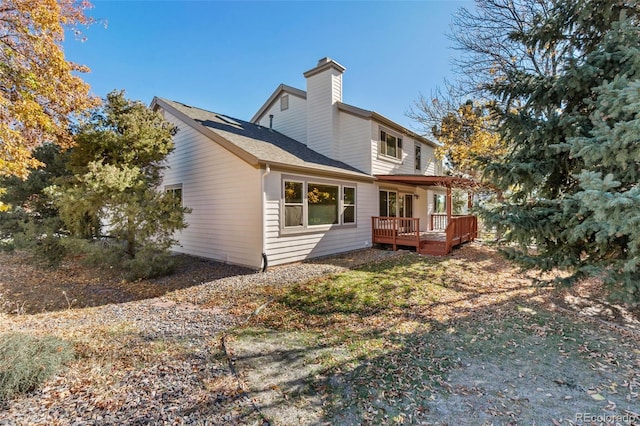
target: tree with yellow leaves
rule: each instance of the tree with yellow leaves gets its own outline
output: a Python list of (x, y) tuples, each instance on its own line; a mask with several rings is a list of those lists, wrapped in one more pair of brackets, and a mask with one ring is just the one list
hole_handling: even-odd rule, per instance
[(453, 174), (480, 179), (485, 164), (489, 161), (504, 153), (504, 146), (494, 128), (495, 127), (487, 106), (470, 100), (460, 104), (445, 95), (442, 100), (435, 98), (430, 101), (421, 96), (419, 100), (415, 102), (409, 114), (410, 117), (421, 125), (426, 133), (431, 133), (442, 145), (436, 149), (436, 156), (445, 160)]
[(495, 158), (504, 152), (504, 148), (499, 137), (496, 132), (492, 130), (492, 122), (486, 108), (476, 105), (471, 101), (467, 101), (456, 110), (449, 112), (441, 118), (440, 123), (432, 126), (432, 133), (442, 144), (436, 151), (436, 155), (447, 160), (454, 173), (475, 177), (479, 177), (484, 165), (490, 158)]
[(68, 0), (3, 0), (0, 4), (0, 176), (11, 176), (26, 177), (30, 170), (41, 165), (32, 155), (33, 150), (44, 143), (50, 142), (67, 149), (74, 143), (69, 129), (72, 116), (96, 105), (97, 100), (89, 96), (89, 86), (73, 72), (87, 72), (89, 68), (66, 61), (62, 47), (65, 29), (91, 24), (91, 19), (85, 15), (85, 10), (92, 5), (86, 1)]

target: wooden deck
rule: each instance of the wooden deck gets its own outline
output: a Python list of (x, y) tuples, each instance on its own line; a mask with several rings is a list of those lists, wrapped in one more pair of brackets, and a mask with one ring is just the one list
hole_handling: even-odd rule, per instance
[[(377, 244), (391, 244), (396, 251), (398, 246), (406, 246), (415, 247), (418, 253), (428, 255), (448, 255), (454, 247), (477, 238), (477, 217), (470, 215), (463, 216), (451, 216), (450, 220), (446, 220), (446, 225), (442, 225), (442, 219), (438, 218), (439, 224), (436, 228), (443, 226), (443, 230), (420, 231), (419, 218), (377, 217), (372, 217), (372, 243)], [(435, 228), (431, 223), (431, 229)]]

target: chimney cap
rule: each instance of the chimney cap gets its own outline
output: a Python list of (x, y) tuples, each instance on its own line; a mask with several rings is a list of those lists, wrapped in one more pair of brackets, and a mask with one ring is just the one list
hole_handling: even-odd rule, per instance
[(322, 57), (318, 62), (316, 67), (304, 73), (303, 74), (306, 79), (325, 70), (332, 68), (336, 70), (340, 73), (343, 73), (346, 69), (345, 67), (338, 63), (330, 57)]

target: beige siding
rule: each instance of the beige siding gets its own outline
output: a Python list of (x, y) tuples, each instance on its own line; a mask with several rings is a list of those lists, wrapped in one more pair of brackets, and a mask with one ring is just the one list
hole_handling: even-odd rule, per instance
[(427, 231), (429, 228), (429, 223), (430, 217), (428, 213), (428, 191), (426, 189), (417, 187), (415, 190), (415, 194), (419, 197), (416, 199), (414, 199), (413, 214), (414, 217), (418, 217), (420, 220), (420, 231)]
[(370, 151), (371, 142), (370, 135), (370, 120), (366, 119), (342, 112), (340, 114), (340, 160), (366, 173), (371, 174), (371, 158)]
[(382, 184), (376, 187), (376, 209), (373, 215), (379, 215), (379, 190), (391, 191), (395, 191), (399, 197), (409, 194), (414, 195), (412, 217), (420, 219), (419, 223), (421, 231), (427, 231), (429, 227), (430, 213), (429, 208), (433, 209), (434, 208), (430, 205), (429, 196), (432, 196), (430, 191), (422, 187), (416, 187), (404, 185)]
[[(435, 152), (434, 148), (428, 145), (418, 141), (414, 141), (414, 144), (419, 144), (421, 147), (421, 167), (420, 174), (427, 175), (431, 176), (436, 175), (441, 175), (442, 173), (441, 161), (437, 160), (435, 156)], [(415, 155), (410, 158), (413, 162), (413, 166), (415, 169)], [(412, 155), (415, 151), (415, 145), (413, 145), (412, 150)], [(418, 174), (418, 169), (413, 172)]]
[[(423, 143), (421, 144), (422, 168), (419, 173), (415, 168), (415, 144), (419, 142), (409, 136), (398, 133), (388, 129), (372, 120), (370, 129), (371, 139), (371, 150), (372, 174), (409, 174), (438, 175), (442, 175), (442, 167), (441, 162), (435, 159), (434, 148)], [(379, 153), (380, 143), (380, 130), (384, 130), (394, 135), (402, 138), (402, 159), (400, 160), (387, 157)]]
[[(371, 246), (371, 216), (377, 215), (377, 193), (376, 186), (372, 183), (358, 183), (335, 180), (336, 183), (343, 183), (356, 186), (357, 190), (357, 222), (355, 227), (337, 227), (327, 231), (283, 235), (280, 228), (281, 224), (282, 172), (272, 171), (266, 180), (267, 203), (267, 244), (266, 251), (270, 265), (274, 265), (298, 261), (310, 258), (324, 256), (346, 251), (360, 249)], [(313, 180), (314, 176), (294, 175), (299, 177)], [(327, 178), (314, 178), (323, 181)]]
[(164, 174), (163, 185), (183, 184), (183, 204), (193, 209), (192, 213), (186, 216), (189, 227), (176, 235), (180, 242), (179, 246), (174, 247), (175, 251), (241, 265), (257, 268), (261, 266), (261, 254), (262, 228), (261, 213), (260, 170), (256, 169), (168, 113), (164, 113), (166, 118), (179, 126), (180, 130), (174, 138), (176, 149), (169, 156), (170, 167)]
[(271, 108), (266, 111), (258, 123), (262, 126), (268, 128), (270, 124), (270, 120), (269, 115), (273, 114), (273, 128), (283, 134), (302, 143), (306, 144), (307, 140), (306, 121), (306, 100), (297, 96), (290, 94), (286, 94), (289, 98), (289, 108), (283, 111), (280, 108), (280, 99), (282, 96), (275, 101)]
[(306, 104), (307, 108), (306, 113), (307, 119), (307, 146), (315, 151), (331, 158), (338, 158), (339, 152), (338, 146), (339, 138), (339, 132), (338, 111), (335, 102), (341, 99), (335, 98), (341, 93), (342, 83), (342, 76), (335, 70), (328, 70), (307, 78), (307, 99)]
[(425, 175), (443, 175), (442, 161), (437, 159), (435, 155), (435, 148), (422, 144), (423, 170)]

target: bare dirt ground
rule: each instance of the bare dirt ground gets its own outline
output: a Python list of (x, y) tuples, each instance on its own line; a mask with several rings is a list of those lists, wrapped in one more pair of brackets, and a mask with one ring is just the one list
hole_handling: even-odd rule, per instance
[(121, 273), (109, 269), (89, 268), (83, 265), (80, 258), (66, 259), (59, 268), (54, 269), (42, 267), (26, 252), (5, 253), (0, 251), (0, 312), (15, 314), (31, 314), (106, 305), (112, 303), (122, 303), (158, 297), (176, 290), (187, 288), (226, 277), (248, 274), (255, 272), (248, 269), (190, 256), (178, 255), (176, 271), (170, 276), (132, 282), (125, 281)]

